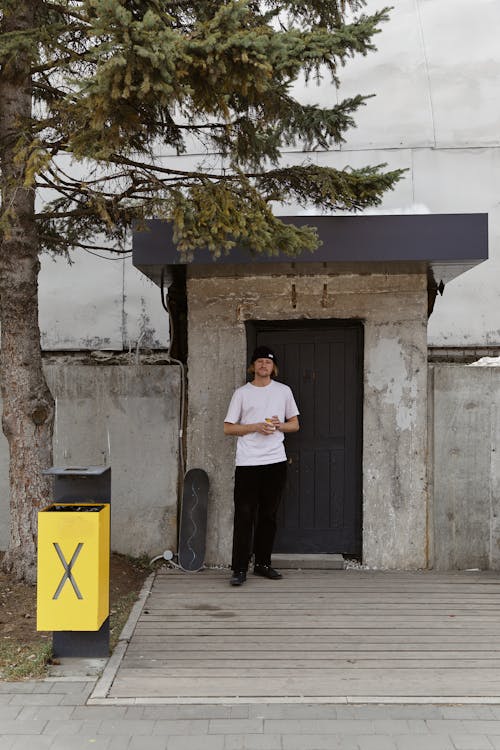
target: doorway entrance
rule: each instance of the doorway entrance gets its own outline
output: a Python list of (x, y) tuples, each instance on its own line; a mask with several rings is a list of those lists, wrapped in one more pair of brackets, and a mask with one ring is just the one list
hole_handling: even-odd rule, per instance
[(362, 479), (363, 326), (360, 321), (253, 321), (246, 324), (249, 355), (257, 345), (267, 345), (276, 351), (279, 370), (278, 379), (291, 387), (300, 411), (300, 432), (286, 436), (286, 450), (289, 464), (287, 485), (278, 519), (278, 530), (274, 548), (276, 552), (295, 554), (329, 553), (360, 555), (362, 538)]

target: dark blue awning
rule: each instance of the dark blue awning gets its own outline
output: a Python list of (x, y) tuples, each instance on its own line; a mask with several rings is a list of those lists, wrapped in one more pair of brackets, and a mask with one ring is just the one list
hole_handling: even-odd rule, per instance
[[(488, 258), (488, 214), (465, 214), (369, 215), (343, 216), (280, 216), (283, 222), (303, 226), (315, 226), (322, 244), (314, 253), (307, 251), (293, 257), (283, 254), (272, 256), (252, 253), (246, 249), (236, 247), (215, 262), (207, 249), (196, 250), (191, 264), (248, 264), (317, 262), (366, 263), (427, 263), (436, 283), (445, 282)], [(133, 232), (133, 264), (158, 284), (162, 267), (184, 263), (174, 243), (171, 223), (161, 220), (149, 220), (146, 230)]]

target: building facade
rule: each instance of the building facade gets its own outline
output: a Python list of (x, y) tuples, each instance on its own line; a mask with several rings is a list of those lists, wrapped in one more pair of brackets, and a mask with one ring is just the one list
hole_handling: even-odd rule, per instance
[[(122, 552), (156, 554), (168, 547), (175, 549), (180, 447), (180, 369), (171, 357), (186, 359), (189, 371), (188, 466), (205, 464), (213, 474), (213, 491), (222, 500), (213, 508), (208, 550), (212, 560), (226, 560), (231, 512), (231, 445), (218, 431), (218, 423), (205, 426), (206, 400), (217, 404), (216, 418), (220, 419), (231, 389), (242, 382), (249, 340), (263, 334), (273, 321), (280, 321), (279, 336), (289, 336), (296, 321), (298, 337), (304, 320), (314, 321), (321, 336), (353, 335), (361, 340), (362, 428), (356, 439), (361, 443), (356, 536), (366, 565), (416, 567), (435, 563), (436, 534), (441, 534), (439, 565), (495, 565), (496, 514), (498, 421), (490, 407), (488, 419), (480, 420), (484, 403), (472, 382), (489, 382), (483, 399), (495, 399), (497, 375), (463, 375), (473, 395), (452, 406), (421, 402), (428, 382), (443, 404), (447, 390), (428, 376), (426, 361), (470, 362), (483, 354), (500, 355), (500, 141), (498, 91), (500, 60), (496, 31), (500, 23), (500, 5), (494, 0), (400, 0), (377, 39), (378, 52), (350, 63), (343, 71), (340, 92), (328, 84), (300, 86), (300, 96), (310, 103), (360, 93), (377, 95), (357, 114), (357, 125), (341, 148), (307, 154), (292, 149), (283, 154), (283, 164), (310, 162), (341, 167), (384, 163), (409, 172), (375, 213), (384, 216), (488, 214), (489, 260), (446, 280), (443, 296), (437, 294), (428, 323), (426, 315), (429, 305), (427, 266), (352, 269), (333, 265), (287, 269), (279, 288), (272, 269), (239, 269), (230, 280), (226, 271), (208, 274), (199, 266), (188, 269), (185, 283), (174, 270), (170, 290), (178, 321), (189, 315), (185, 330), (172, 331), (161, 302), (158, 283), (133, 267), (131, 257), (117, 259), (104, 251), (75, 253), (72, 267), (63, 259), (43, 258), (40, 280), (40, 324), (47, 371), (58, 402), (54, 455), (55, 463), (111, 463), (114, 477), (114, 548)], [(461, 447), (447, 443), (468, 429), (490, 450), (475, 469)], [(8, 469), (6, 442), (0, 434), (0, 502), (3, 519), (7, 519)], [(457, 485), (446, 481), (448, 462), (459, 454), (471, 480)], [(465, 558), (456, 550), (468, 540), (488, 536), (489, 552), (478, 541)], [(171, 159), (195, 167), (200, 156), (193, 153)], [(465, 486), (475, 512), (465, 513), (466, 498), (453, 505)], [(264, 313), (256, 299), (268, 289), (269, 307)], [(0, 526), (0, 548), (6, 547), (8, 520)], [(178, 285), (186, 289), (187, 311), (183, 311), (184, 297), (174, 300)], [(208, 366), (216, 373), (218, 392), (207, 381)], [(445, 415), (463, 431), (448, 430)], [(295, 215), (298, 208), (289, 205), (279, 212)], [(330, 340), (327, 347), (348, 346)], [(293, 366), (282, 375), (293, 379)], [(369, 11), (381, 4), (368, 0)], [(406, 459), (415, 450), (415, 464)]]

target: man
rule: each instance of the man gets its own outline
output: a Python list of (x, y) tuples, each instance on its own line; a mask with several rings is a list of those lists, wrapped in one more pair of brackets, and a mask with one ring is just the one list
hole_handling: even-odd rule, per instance
[(252, 355), (249, 372), (253, 377), (252, 381), (237, 389), (232, 397), (224, 423), (224, 434), (237, 436), (236, 465), (235, 475), (233, 548), (231, 585), (240, 586), (245, 582), (253, 543), (254, 561), (254, 574), (274, 580), (282, 578), (281, 574), (271, 566), (271, 556), (276, 530), (276, 515), (286, 480), (287, 461), (284, 446), (284, 434), (299, 431), (298, 410), (291, 389), (287, 386), (274, 380), (278, 373), (275, 353), (268, 347), (259, 345)]

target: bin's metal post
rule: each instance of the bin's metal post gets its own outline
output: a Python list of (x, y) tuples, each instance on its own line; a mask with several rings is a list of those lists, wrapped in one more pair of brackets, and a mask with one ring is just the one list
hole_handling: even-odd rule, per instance
[[(54, 502), (58, 503), (81, 502), (88, 502), (111, 503), (111, 468), (107, 466), (93, 466), (81, 467), (70, 466), (66, 467), (51, 467), (42, 473), (54, 476)], [(109, 643), (110, 633), (109, 614), (98, 631), (53, 631), (53, 657), (91, 657), (96, 658), (109, 656)]]

